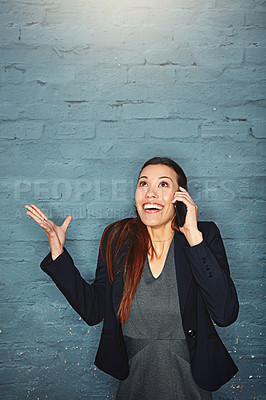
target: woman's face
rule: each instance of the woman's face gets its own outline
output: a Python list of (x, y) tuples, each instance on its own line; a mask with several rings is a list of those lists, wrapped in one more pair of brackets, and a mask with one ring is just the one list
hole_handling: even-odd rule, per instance
[[(148, 165), (141, 171), (135, 193), (135, 200), (138, 213), (142, 222), (148, 226), (159, 226), (164, 225), (170, 222), (175, 214), (175, 210), (172, 201), (174, 197), (174, 193), (178, 190), (179, 186), (177, 182), (177, 173), (170, 167), (160, 164), (156, 165)], [(152, 207), (156, 207), (156, 209), (152, 209)]]

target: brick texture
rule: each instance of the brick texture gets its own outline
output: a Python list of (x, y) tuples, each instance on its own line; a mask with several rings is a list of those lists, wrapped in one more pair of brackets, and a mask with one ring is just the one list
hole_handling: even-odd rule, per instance
[(263, 277), (265, 221), (265, 137), (266, 127), (265, 104), (265, 0), (125, 0), (56, 0), (0, 0), (1, 10), (0, 46), (1, 100), (0, 116), (1, 146), (1, 178), (0, 197), (2, 214), (0, 231), (1, 249), (1, 318), (0, 337), (2, 398), (6, 400), (59, 400), (94, 399), (105, 400), (114, 398), (118, 382), (97, 369), (93, 364), (102, 326), (89, 327), (81, 320), (49, 278), (41, 271), (39, 264), (49, 250), (45, 233), (25, 213), (24, 204), (36, 203), (56, 223), (61, 224), (67, 215), (73, 216), (67, 235), (66, 245), (83, 277), (91, 282), (94, 277), (100, 238), (105, 226), (113, 221), (134, 215), (134, 190), (139, 170), (146, 160), (156, 155), (169, 156), (181, 165), (188, 177), (188, 191), (198, 207), (198, 220), (216, 221), (223, 238), (232, 275), (238, 290), (240, 302), (240, 317), (231, 327), (217, 329), (240, 370), (232, 380), (213, 395), (214, 400), (262, 400), (264, 395), (262, 368), (263, 362)]

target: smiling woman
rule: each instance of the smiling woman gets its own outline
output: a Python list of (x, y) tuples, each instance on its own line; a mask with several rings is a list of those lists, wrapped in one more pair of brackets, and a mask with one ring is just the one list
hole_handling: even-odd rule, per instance
[[(171, 202), (175, 193), (179, 189), (177, 173), (169, 166), (161, 164), (156, 164), (154, 165), (150, 164), (143, 168), (141, 175), (139, 179), (135, 195), (135, 199), (138, 213), (143, 223), (149, 227), (151, 223), (157, 225), (159, 220), (166, 221), (167, 219), (172, 220), (174, 213), (173, 205)], [(165, 173), (168, 175), (159, 176)], [(149, 233), (153, 235), (157, 233)]]
[[(97, 367), (120, 380), (116, 400), (171, 400), (212, 399), (211, 393), (232, 378), (238, 369), (217, 334), (214, 325), (227, 326), (236, 321), (239, 305), (236, 290), (231, 278), (227, 258), (219, 229), (213, 221), (197, 221), (197, 206), (187, 191), (187, 179), (181, 167), (170, 158), (154, 157), (142, 165), (135, 192), (136, 218), (126, 218), (112, 223), (104, 229), (100, 244), (97, 267), (94, 282), (89, 284), (82, 278), (64, 244), (66, 231), (72, 218), (67, 217), (62, 226), (57, 226), (35, 205), (26, 205), (27, 213), (46, 231), (51, 251), (41, 262), (41, 269), (50, 276), (72, 306), (88, 325), (95, 325), (103, 320), (103, 329), (95, 361)], [(174, 205), (177, 201), (185, 206), (186, 212), (177, 217)]]

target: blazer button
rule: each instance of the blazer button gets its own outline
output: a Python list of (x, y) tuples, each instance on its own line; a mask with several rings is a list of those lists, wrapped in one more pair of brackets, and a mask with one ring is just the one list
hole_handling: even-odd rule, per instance
[(206, 259), (204, 259), (202, 260), (205, 265), (206, 263)]
[(206, 270), (209, 270), (209, 266), (207, 264), (205, 267)]
[(188, 336), (192, 337), (190, 338), (195, 338), (196, 334), (195, 330), (191, 329), (190, 328), (187, 332)]
[(209, 279), (210, 278), (213, 276), (212, 272), (209, 272), (208, 275)]

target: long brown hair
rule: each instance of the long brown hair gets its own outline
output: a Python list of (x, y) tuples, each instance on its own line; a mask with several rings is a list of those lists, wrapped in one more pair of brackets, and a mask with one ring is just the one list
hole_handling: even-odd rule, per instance
[[(105, 233), (111, 228), (108, 238), (106, 248), (106, 260), (108, 275), (111, 285), (115, 274), (120, 271), (114, 269), (114, 264), (119, 265), (118, 255), (122, 256), (126, 254), (125, 264), (120, 267), (123, 268), (124, 288), (123, 294), (117, 314), (123, 324), (126, 322), (129, 314), (129, 310), (134, 298), (137, 286), (140, 281), (144, 266), (145, 261), (149, 248), (151, 248), (151, 257), (156, 253), (146, 226), (140, 219), (136, 206), (135, 205), (136, 218), (126, 218), (115, 222), (107, 226), (103, 233), (100, 245), (100, 249), (101, 255), (104, 261), (103, 249), (102, 250)], [(166, 157), (153, 157), (142, 166), (139, 176), (144, 168), (149, 165), (154, 165), (161, 164), (171, 167), (177, 174), (178, 179), (177, 183), (187, 190), (187, 179), (185, 173), (179, 165), (171, 159)], [(179, 232), (179, 225), (176, 216), (172, 221), (171, 228)], [(178, 208), (182, 225), (185, 217), (182, 207)], [(114, 241), (116, 250), (114, 255), (112, 248)], [(121, 250), (126, 249), (124, 254)]]

